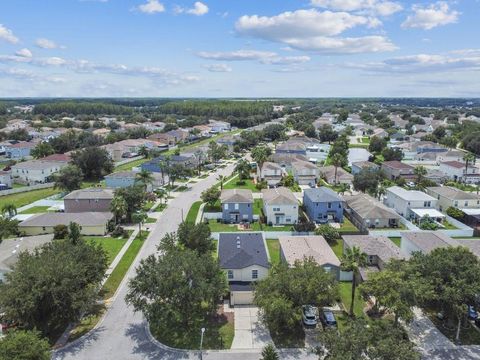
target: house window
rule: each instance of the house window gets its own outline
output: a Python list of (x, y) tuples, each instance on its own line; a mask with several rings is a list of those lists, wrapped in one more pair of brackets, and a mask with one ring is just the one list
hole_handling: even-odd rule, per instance
[(331, 209), (332, 208), (332, 204), (330, 203), (328, 203), (328, 209)]
[(44, 227), (43, 225), (42, 230), (45, 231), (46, 229), (45, 225)]
[(258, 279), (258, 270), (252, 270), (252, 279)]
[(455, 207), (458, 207), (458, 201), (455, 201), (454, 204)]
[(468, 207), (468, 201), (465, 201), (465, 207)]
[(340, 202), (338, 207), (339, 207), (340, 210), (342, 208), (342, 204)]
[(237, 202), (234, 206), (235, 210), (238, 210), (239, 209), (239, 205)]
[(224, 207), (225, 210), (228, 210), (228, 204), (225, 204)]
[(273, 208), (273, 211), (280, 211), (280, 208)]
[(228, 274), (227, 275), (229, 280), (234, 278), (234, 274), (233, 270), (228, 270)]
[(326, 272), (330, 272), (331, 271), (331, 267), (329, 266), (324, 266), (323, 268)]

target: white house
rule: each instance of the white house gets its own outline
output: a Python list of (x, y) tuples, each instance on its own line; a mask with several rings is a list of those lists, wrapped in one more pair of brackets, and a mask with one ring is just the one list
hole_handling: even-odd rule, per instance
[(210, 120), (209, 122), (210, 130), (211, 133), (216, 133), (227, 132), (231, 130), (231, 126), (230, 123), (221, 121)]
[(267, 253), (267, 247), (262, 233), (221, 233), (218, 242), (218, 255), (220, 268), (224, 270), (226, 274), (230, 289), (230, 305), (247, 305), (253, 303), (253, 294), (252, 283), (262, 279), (267, 276), (270, 266), (270, 259)]
[(263, 200), (263, 210), (267, 224), (278, 225), (287, 225), (296, 224), (298, 220), (299, 203), (292, 191), (284, 187), (279, 187), (272, 189), (266, 189), (262, 190)]
[(478, 183), (480, 180), (480, 173), (478, 168), (472, 165), (466, 166), (466, 164), (458, 161), (447, 161), (445, 162), (440, 162), (439, 170), (445, 174), (448, 178), (454, 181), (465, 182), (465, 183), (474, 184)]
[(266, 181), (268, 185), (268, 186), (273, 187), (271, 186), (276, 186), (280, 183), (284, 171), (280, 165), (276, 163), (270, 162), (264, 162), (260, 170), (260, 179)]
[(480, 196), (474, 193), (466, 192), (456, 188), (447, 186), (440, 186), (438, 187), (430, 187), (426, 189), (427, 193), (438, 200), (437, 206), (440, 211), (446, 211), (450, 207), (462, 209), (480, 209)]
[(4, 185), (9, 188), (13, 187), (12, 186), (12, 175), (10, 171), (0, 171), (0, 185)]
[(68, 164), (64, 162), (47, 161), (41, 160), (31, 160), (27, 161), (18, 163), (12, 167), (12, 174), (13, 178), (22, 183), (29, 185), (35, 185), (33, 184), (52, 182), (52, 175), (56, 173)]
[[(385, 205), (393, 209), (402, 216), (408, 219), (412, 219), (428, 215), (432, 218), (444, 218), (445, 216), (436, 210), (438, 200), (423, 192), (414, 190), (406, 190), (397, 186), (387, 188), (384, 200)], [(426, 210), (428, 211), (421, 211)]]
[(300, 185), (309, 185), (314, 186), (317, 182), (319, 178), (320, 170), (317, 166), (307, 161), (297, 161), (292, 163), (292, 168), (293, 176), (296, 182)]

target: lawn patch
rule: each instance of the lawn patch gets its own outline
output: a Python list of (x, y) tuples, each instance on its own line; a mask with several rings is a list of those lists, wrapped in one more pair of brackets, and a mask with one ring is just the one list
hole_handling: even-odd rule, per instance
[(399, 247), (401, 247), (401, 237), (389, 237), (389, 238), (393, 243)]
[(157, 212), (162, 212), (167, 206), (167, 205), (163, 203), (161, 204), (160, 204), (152, 211)]
[(330, 244), (330, 246), (334, 252), (336, 256), (340, 259), (343, 257), (343, 239), (338, 239), (334, 244)]
[(278, 264), (280, 261), (280, 245), (278, 240), (274, 239), (268, 239), (266, 240), (270, 258), (270, 260), (272, 264)]
[(150, 159), (144, 158), (136, 160), (120, 165), (115, 167), (114, 172), (130, 171), (133, 167), (137, 167), (148, 161)]
[(90, 236), (88, 237), (83, 237), (84, 240), (101, 246), (105, 251), (107, 255), (109, 265), (113, 261), (128, 239), (118, 238), (107, 237), (95, 236)]
[[(352, 282), (340, 282), (339, 285), (340, 298), (346, 310), (349, 311), (351, 303), (352, 289)], [(365, 307), (365, 303), (361, 296), (358, 287), (355, 292), (354, 315), (360, 317), (364, 316), (363, 308)]]
[(344, 221), (341, 225), (340, 229), (338, 229), (339, 234), (340, 233), (349, 232), (358, 232), (358, 230), (355, 226), (348, 218), (344, 217), (343, 219)]
[(28, 191), (28, 187), (26, 187), (24, 192), (19, 193), (10, 195), (0, 196), (0, 208), (7, 204), (12, 204), (19, 208), (26, 205), (30, 204), (34, 202), (51, 196), (60, 193), (61, 191), (60, 189), (48, 188)]
[(250, 190), (253, 192), (261, 192), (256, 187), (252, 179), (240, 180), (237, 175), (235, 178), (227, 183), (224, 183), (223, 189), (245, 189)]
[(51, 206), (35, 206), (18, 213), (21, 214), (33, 214), (46, 213), (50, 207)]
[(202, 201), (195, 201), (191, 206), (185, 220), (187, 223), (191, 223), (195, 224), (200, 207), (202, 203)]

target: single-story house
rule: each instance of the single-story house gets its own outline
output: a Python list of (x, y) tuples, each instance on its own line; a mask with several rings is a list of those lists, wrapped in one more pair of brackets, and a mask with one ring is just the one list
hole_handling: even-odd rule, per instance
[(253, 204), (254, 202), (252, 192), (251, 190), (243, 189), (223, 189), (220, 197), (222, 209), (222, 218), (225, 223), (253, 222)]
[(272, 189), (266, 189), (262, 190), (263, 200), (263, 211), (266, 218), (266, 223), (274, 225), (287, 225), (296, 224), (298, 220), (299, 203), (292, 191), (284, 187), (280, 187)]
[(259, 176), (262, 181), (266, 181), (268, 185), (268, 186), (272, 187), (276, 186), (280, 183), (284, 171), (280, 165), (272, 162), (264, 162), (262, 166), (259, 170)]
[(321, 188), (305, 189), (303, 197), (303, 204), (310, 221), (317, 223), (339, 222), (343, 222), (344, 200), (334, 191), (326, 187), (319, 187)]
[(344, 184), (351, 185), (354, 178), (352, 174), (340, 167), (337, 168), (335, 177), (335, 167), (332, 165), (320, 168), (320, 176), (326, 180), (326, 182), (332, 185), (337, 184)]
[(360, 269), (360, 276), (363, 281), (368, 279), (368, 273), (382, 270), (391, 259), (402, 259), (406, 257), (402, 252), (400, 248), (393, 243), (388, 237), (382, 236), (376, 237), (369, 235), (342, 235), (344, 246), (344, 254), (347, 248), (359, 247), (360, 251), (367, 255), (367, 267)]
[(344, 197), (346, 212), (350, 215), (350, 219), (355, 226), (361, 230), (384, 228), (395, 228), (399, 226), (401, 218), (397, 213), (372, 197), (363, 193), (359, 193), (358, 195)]
[(460, 209), (467, 208), (480, 209), (480, 196), (474, 193), (466, 192), (456, 188), (448, 186), (440, 186), (438, 187), (430, 187), (426, 189), (426, 193), (438, 200), (437, 205), (438, 210), (442, 211), (446, 211), (450, 207), (458, 208)]
[(262, 233), (220, 233), (218, 243), (218, 255), (220, 267), (226, 274), (230, 289), (230, 303), (232, 306), (239, 305), (247, 305), (253, 303), (253, 292), (251, 284), (266, 277), (270, 267), (270, 262), (265, 241)]
[(64, 225), (68, 226), (71, 222), (76, 222), (80, 227), (81, 235), (97, 235), (102, 236), (107, 234), (108, 230), (108, 223), (113, 217), (112, 213), (108, 212), (93, 212), (71, 213), (58, 213), (49, 213), (37, 214), (21, 222), (18, 226), (19, 231), (29, 236), (31, 235), (52, 234), (54, 233), (54, 227), (57, 225)]
[(279, 239), (281, 259), (286, 262), (292, 267), (296, 261), (301, 261), (306, 258), (311, 258), (326, 271), (333, 274), (338, 281), (340, 278), (340, 261), (324, 238), (321, 236), (280, 236)]
[(114, 196), (114, 192), (113, 189), (103, 188), (89, 188), (87, 189), (80, 189), (72, 192), (64, 197), (64, 208), (66, 213), (100, 212), (109, 212), (111, 203)]
[(454, 247), (459, 246), (458, 241), (448, 236), (441, 232), (437, 231), (433, 232), (428, 231), (416, 232), (410, 231), (412, 232), (401, 232), (401, 251), (405, 254), (411, 255), (412, 253), (420, 251), (425, 254), (427, 254), (437, 248), (453, 246)]

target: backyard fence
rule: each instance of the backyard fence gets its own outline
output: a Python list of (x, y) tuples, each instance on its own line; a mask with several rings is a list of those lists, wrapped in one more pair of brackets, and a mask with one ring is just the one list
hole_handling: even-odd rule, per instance
[(0, 196), (4, 196), (14, 194), (26, 192), (36, 190), (50, 188), (54, 187), (54, 183), (46, 183), (44, 184), (39, 184), (30, 186), (26, 186), (18, 188), (11, 189), (5, 190), (0, 191)]

